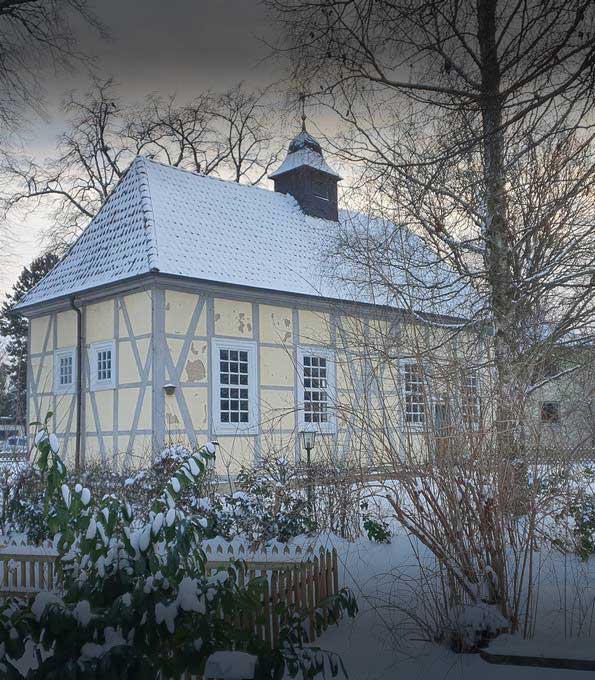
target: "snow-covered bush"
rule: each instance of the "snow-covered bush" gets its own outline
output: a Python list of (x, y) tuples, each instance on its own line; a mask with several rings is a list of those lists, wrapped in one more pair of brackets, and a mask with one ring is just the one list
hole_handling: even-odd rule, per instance
[(295, 536), (315, 531), (317, 526), (309, 511), (305, 491), (299, 488), (296, 469), (284, 457), (263, 457), (256, 466), (242, 469), (236, 479), (240, 490), (216, 500), (217, 505), (213, 509), (216, 523), (214, 526), (220, 534), (232, 537), (238, 535), (246, 536), (254, 545), (274, 539), (284, 542)]
[[(234, 568), (207, 578), (204, 568), (205, 557), (200, 545), (204, 535), (204, 521), (183, 512), (176, 503), (185, 489), (199, 485), (216, 450), (212, 443), (185, 457), (155, 498), (146, 517), (136, 515), (131, 504), (114, 493), (98, 498), (82, 483), (69, 484), (66, 470), (58, 452), (58, 440), (40, 423), (35, 461), (46, 488), (44, 508), (49, 529), (54, 532), (63, 593), (40, 593), (32, 604), (8, 599), (0, 607), (0, 674), (7, 678), (20, 677), (15, 664), (35, 652), (30, 678), (124, 677), (129, 678), (178, 677), (186, 670), (200, 675), (207, 656), (218, 650), (240, 650), (258, 656), (260, 678), (279, 678), (286, 671), (293, 676), (301, 671), (304, 677), (314, 677), (328, 667), (338, 674), (341, 662), (314, 648), (304, 648), (303, 612), (288, 607), (279, 646), (272, 650), (250, 628), (236, 623), (255, 620), (263, 592), (263, 579), (254, 579), (244, 586), (237, 583)], [(331, 619), (338, 618), (343, 610), (353, 615), (356, 604), (348, 591), (343, 591), (328, 601)]]
[[(117, 472), (105, 465), (98, 462), (87, 465), (82, 471), (66, 470), (66, 483), (73, 487), (79, 483), (90, 490), (93, 496), (100, 498), (115, 494), (129, 502), (137, 516), (146, 517), (153, 502), (170, 478), (185, 460), (195, 453), (187, 447), (173, 445), (156, 454), (150, 468), (132, 472), (124, 469)], [(52, 537), (46, 518), (46, 484), (38, 465), (29, 462), (22, 464), (12, 472), (4, 485), (2, 523), (3, 533), (16, 532), (26, 534), (30, 543), (37, 544)], [(203, 507), (203, 497), (208, 493), (212, 495), (209, 471), (205, 471), (199, 482), (180, 491), (176, 506), (188, 513)]]
[(445, 630), (445, 635), (448, 639), (449, 646), (456, 652), (474, 652), (487, 645), (489, 641), (499, 634), (508, 630), (509, 624), (495, 605), (481, 602), (475, 604), (455, 606), (450, 612), (451, 618)]
[[(183, 463), (196, 453), (197, 451), (180, 444), (171, 444), (156, 454), (150, 467), (136, 471), (132, 474), (123, 474), (123, 495), (140, 514), (146, 513), (168, 480)], [(208, 466), (194, 484), (180, 490), (177, 501), (177, 507), (189, 514), (199, 513), (210, 506), (209, 498), (214, 496), (216, 486), (213, 482), (213, 466)]]
[(591, 465), (577, 465), (573, 471), (572, 490), (569, 501), (560, 511), (557, 524), (558, 531), (556, 536), (555, 545), (564, 552), (573, 552), (586, 562), (595, 552), (595, 471)]

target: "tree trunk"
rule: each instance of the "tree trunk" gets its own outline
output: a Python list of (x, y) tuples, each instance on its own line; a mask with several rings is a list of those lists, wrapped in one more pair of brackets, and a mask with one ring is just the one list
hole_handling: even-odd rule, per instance
[(477, 0), (478, 32), (480, 51), (482, 86), (481, 105), (484, 161), (486, 266), (494, 324), (494, 349), (497, 378), (496, 391), (496, 421), (498, 448), (505, 468), (499, 483), (512, 494), (512, 504), (518, 508), (524, 504), (519, 500), (524, 494), (526, 476), (518, 462), (523, 459), (518, 435), (522, 417), (522, 399), (518, 392), (516, 375), (517, 361), (518, 321), (514, 287), (512, 283), (512, 250), (507, 211), (505, 152), (505, 139), (503, 125), (504, 99), (500, 92), (501, 77), (498, 53), (496, 20), (498, 0)]

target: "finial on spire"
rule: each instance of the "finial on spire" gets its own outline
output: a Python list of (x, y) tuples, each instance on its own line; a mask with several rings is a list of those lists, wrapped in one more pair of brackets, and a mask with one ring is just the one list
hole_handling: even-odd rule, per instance
[(306, 99), (305, 93), (301, 93), (300, 96), (301, 105), (302, 111), (301, 117), (302, 123), (302, 132), (306, 132), (306, 123), (305, 102), (305, 97)]

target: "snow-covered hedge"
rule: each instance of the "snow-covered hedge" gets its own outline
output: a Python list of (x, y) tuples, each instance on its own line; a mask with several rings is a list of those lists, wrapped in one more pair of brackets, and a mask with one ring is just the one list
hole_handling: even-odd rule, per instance
[[(29, 662), (33, 678), (125, 677), (129, 678), (178, 677), (186, 670), (199, 674), (208, 655), (218, 650), (242, 650), (258, 656), (260, 678), (277, 678), (287, 671), (293, 676), (301, 670), (304, 677), (329, 677), (340, 673), (340, 661), (313, 648), (304, 648), (303, 614), (297, 610), (288, 610), (279, 648), (271, 650), (256, 634), (236, 622), (254, 620), (262, 594), (263, 582), (258, 578), (242, 587), (236, 582), (234, 569), (209, 578), (204, 571), (205, 557), (200, 545), (205, 535), (204, 521), (181, 510), (176, 503), (185, 489), (200, 484), (216, 451), (212, 443), (185, 457), (151, 504), (147, 517), (138, 516), (129, 502), (112, 493), (99, 498), (81, 483), (69, 483), (56, 438), (40, 423), (36, 464), (46, 488), (44, 500), (45, 519), (55, 536), (64, 593), (41, 593), (32, 604), (11, 600), (0, 605), (0, 674), (7, 678), (21, 677), (18, 668)], [(356, 605), (350, 593), (343, 590), (328, 603), (337, 618), (343, 610), (353, 615)]]

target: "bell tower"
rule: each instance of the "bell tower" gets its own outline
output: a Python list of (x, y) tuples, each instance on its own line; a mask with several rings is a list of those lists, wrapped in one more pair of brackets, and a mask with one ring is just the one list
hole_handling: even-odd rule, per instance
[(342, 178), (325, 162), (321, 147), (317, 140), (307, 132), (305, 122), (305, 114), (302, 114), (302, 130), (289, 144), (287, 156), (279, 168), (268, 176), (273, 180), (275, 192), (291, 194), (298, 202), (303, 212), (311, 216), (329, 220), (338, 221), (338, 209), (337, 184)]

